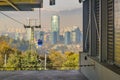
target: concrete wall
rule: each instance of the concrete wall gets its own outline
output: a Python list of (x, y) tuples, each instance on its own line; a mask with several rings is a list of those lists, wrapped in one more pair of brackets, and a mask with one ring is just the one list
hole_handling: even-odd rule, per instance
[(79, 64), (84, 65), (91, 64), (95, 64), (95, 66), (85, 67), (81, 67), (81, 72), (90, 80), (120, 80), (120, 75), (116, 73), (105, 67), (96, 61), (92, 59), (89, 57), (88, 56), (86, 61), (85, 59), (85, 55), (86, 57), (87, 53), (81, 53), (81, 57), (80, 55), (81, 59), (81, 63)]

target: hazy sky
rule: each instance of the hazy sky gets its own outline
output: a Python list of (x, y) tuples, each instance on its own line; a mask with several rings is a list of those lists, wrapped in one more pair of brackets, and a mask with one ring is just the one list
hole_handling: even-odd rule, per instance
[(56, 5), (52, 6), (49, 6), (49, 0), (44, 0), (43, 6), (45, 7), (43, 9), (51, 11), (53, 10), (54, 11), (58, 11), (69, 10), (82, 7), (82, 6), (79, 2), (79, 0), (56, 0)]
[[(49, 0), (43, 0), (43, 8), (41, 10), (41, 20), (42, 28), (46, 30), (46, 29), (50, 29), (51, 27), (51, 16), (54, 15), (59, 15), (60, 17), (60, 23), (61, 31), (65, 29), (69, 29), (73, 26), (79, 26), (82, 31), (81, 25), (82, 27), (82, 4), (79, 3), (79, 0), (56, 0), (56, 5), (52, 6), (49, 5)], [(31, 19), (37, 19), (37, 23), (38, 25), (40, 21), (39, 20), (39, 11), (37, 10), (33, 11), (27, 11), (19, 12), (21, 11), (17, 12), (18, 11), (10, 12), (12, 11), (3, 12), (6, 14), (21, 22), (22, 22), (22, 23), (27, 25), (28, 23), (28, 18)], [(6, 17), (1, 14), (0, 15), (0, 31), (8, 30), (13, 31), (15, 30), (13, 29), (23, 29), (24, 31), (23, 25), (20, 24)], [(31, 21), (31, 25), (35, 24), (35, 21)]]

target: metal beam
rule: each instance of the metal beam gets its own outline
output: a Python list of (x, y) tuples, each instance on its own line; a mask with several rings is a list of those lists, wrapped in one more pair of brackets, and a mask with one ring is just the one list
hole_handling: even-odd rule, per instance
[(4, 0), (17, 11), (19, 11), (21, 10), (17, 7), (15, 5), (12, 1), (8, 0)]
[(43, 6), (43, 0), (0, 0), (0, 10), (3, 11), (30, 11), (34, 9), (32, 8), (42, 8)]

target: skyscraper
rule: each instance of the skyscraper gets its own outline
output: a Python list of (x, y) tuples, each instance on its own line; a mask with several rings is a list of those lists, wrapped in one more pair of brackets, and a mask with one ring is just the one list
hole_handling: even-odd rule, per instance
[(59, 43), (64, 43), (64, 36), (63, 35), (59, 35)]
[(55, 31), (53, 32), (52, 33), (52, 44), (56, 44), (57, 42), (57, 32)]
[(71, 39), (73, 43), (75, 43), (79, 44), (80, 43), (82, 39), (82, 35), (80, 30), (79, 27), (75, 27), (73, 31), (71, 33)]
[[(52, 39), (51, 40), (53, 40), (52, 42), (54, 41), (54, 37), (56, 39), (57, 36), (57, 40), (55, 40), (57, 42), (59, 41), (59, 26), (60, 26), (60, 20), (59, 20), (59, 16), (55, 15), (52, 16), (52, 18), (51, 18), (51, 33), (52, 33), (51, 36)], [(55, 35), (57, 35), (55, 36)]]
[(65, 33), (65, 44), (67, 45), (71, 43), (71, 36), (69, 31), (68, 31), (66, 32)]
[(71, 33), (71, 41), (72, 43), (76, 43), (76, 33), (77, 32), (73, 31)]
[(78, 26), (74, 31), (75, 31), (76, 35), (76, 43), (80, 43), (82, 39), (82, 35), (80, 30)]

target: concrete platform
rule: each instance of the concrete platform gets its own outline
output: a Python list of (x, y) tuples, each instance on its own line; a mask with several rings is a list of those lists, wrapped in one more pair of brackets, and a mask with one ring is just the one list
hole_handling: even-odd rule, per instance
[(81, 72), (73, 70), (64, 71), (52, 70), (47, 70), (45, 71), (0, 71), (0, 80), (87, 80), (87, 79)]

